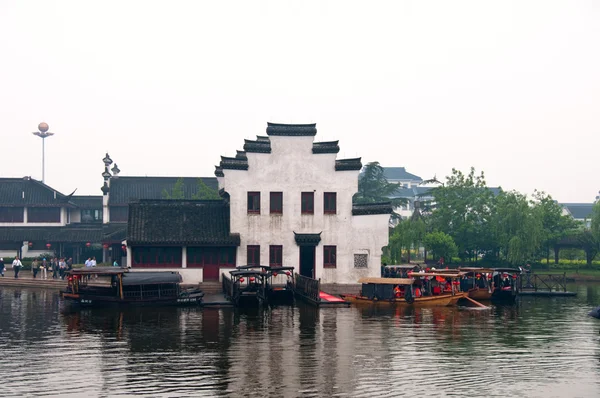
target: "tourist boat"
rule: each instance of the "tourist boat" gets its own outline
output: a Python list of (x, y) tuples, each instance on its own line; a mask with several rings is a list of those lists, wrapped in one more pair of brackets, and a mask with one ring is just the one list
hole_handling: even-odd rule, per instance
[(492, 296), (490, 300), (501, 303), (514, 303), (519, 293), (520, 287), (520, 280), (521, 270), (512, 268), (493, 268), (492, 279)]
[(290, 266), (261, 266), (265, 275), (265, 282), (266, 296), (269, 303), (293, 303), (295, 294), (293, 274), (295, 268)]
[(61, 295), (67, 301), (86, 306), (125, 305), (198, 305), (202, 303), (204, 293), (196, 288), (185, 288), (181, 287), (182, 276), (177, 272), (131, 272), (127, 269), (112, 267), (93, 267), (95, 268), (74, 269), (67, 272), (68, 285)]
[(230, 271), (231, 279), (224, 275), (224, 292), (236, 306), (247, 305), (262, 305), (267, 301), (266, 290), (266, 273), (261, 270), (252, 269), (260, 266), (242, 266), (235, 270)]
[(469, 293), (469, 297), (478, 301), (484, 301), (491, 300), (493, 292), (491, 284), (491, 279), (495, 269), (476, 267), (460, 267), (459, 271), (464, 273), (460, 281), (461, 291), (466, 291)]
[(403, 264), (401, 265), (387, 265), (383, 267), (382, 274), (383, 278), (407, 278), (409, 272), (418, 272), (422, 270), (421, 266), (417, 264)]
[[(456, 306), (459, 300), (468, 296), (467, 293), (458, 291), (457, 284), (451, 284), (442, 285), (435, 279), (430, 280), (426, 277), (435, 276), (443, 277), (452, 280), (458, 279), (458, 274), (452, 273), (445, 274), (439, 273), (410, 273), (409, 278), (361, 278), (358, 282), (362, 284), (361, 292), (357, 295), (340, 295), (343, 299), (351, 303), (360, 304), (412, 305), (417, 306)], [(424, 286), (429, 284), (431, 288)]]

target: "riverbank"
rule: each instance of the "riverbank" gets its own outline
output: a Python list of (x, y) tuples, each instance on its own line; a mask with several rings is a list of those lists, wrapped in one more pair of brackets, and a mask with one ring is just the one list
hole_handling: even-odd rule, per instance
[(12, 269), (5, 269), (5, 276), (0, 278), (0, 286), (27, 287), (41, 287), (51, 289), (63, 289), (67, 284), (67, 280), (55, 279), (51, 279), (51, 273), (49, 273), (48, 279), (42, 279), (38, 273), (37, 278), (34, 279), (31, 271), (21, 271), (18, 276), (18, 278), (14, 278), (14, 273)]

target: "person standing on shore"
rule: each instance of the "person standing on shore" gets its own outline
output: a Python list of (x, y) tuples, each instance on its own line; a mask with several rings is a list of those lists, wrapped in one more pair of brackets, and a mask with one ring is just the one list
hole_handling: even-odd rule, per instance
[(42, 273), (40, 278), (47, 279), (47, 270), (48, 266), (46, 258), (44, 258), (42, 259), (41, 268)]
[(32, 263), (32, 269), (33, 277), (35, 280), (40, 266), (38, 261), (35, 257)]
[(52, 260), (51, 258), (51, 265), (53, 273), (52, 276), (53, 279), (57, 279), (58, 277), (58, 260), (57, 258), (53, 258)]
[(22, 266), (22, 264), (18, 257), (15, 257), (15, 258), (12, 264), (14, 273), (14, 278), (16, 279), (18, 278), (18, 274)]
[(4, 272), (5, 266), (3, 258), (0, 258), (0, 274), (3, 278), (4, 276)]

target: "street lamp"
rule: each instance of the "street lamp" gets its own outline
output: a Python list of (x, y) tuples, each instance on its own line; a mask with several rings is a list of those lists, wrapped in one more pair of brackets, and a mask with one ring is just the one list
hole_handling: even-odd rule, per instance
[(31, 133), (33, 134), (41, 138), (42, 138), (42, 183), (46, 182), (45, 181), (45, 138), (46, 138), (51, 136), (55, 134), (53, 133), (48, 132), (49, 127), (47, 123), (43, 122), (38, 125), (38, 128), (39, 132), (35, 132)]

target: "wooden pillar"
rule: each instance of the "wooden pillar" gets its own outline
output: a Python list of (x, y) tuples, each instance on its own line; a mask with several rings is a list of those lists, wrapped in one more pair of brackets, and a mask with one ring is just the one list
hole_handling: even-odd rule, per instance
[(182, 246), (182, 268), (187, 268), (187, 246)]
[(558, 264), (559, 262), (559, 254), (560, 248), (559, 246), (555, 246), (554, 248), (555, 256), (555, 264)]

